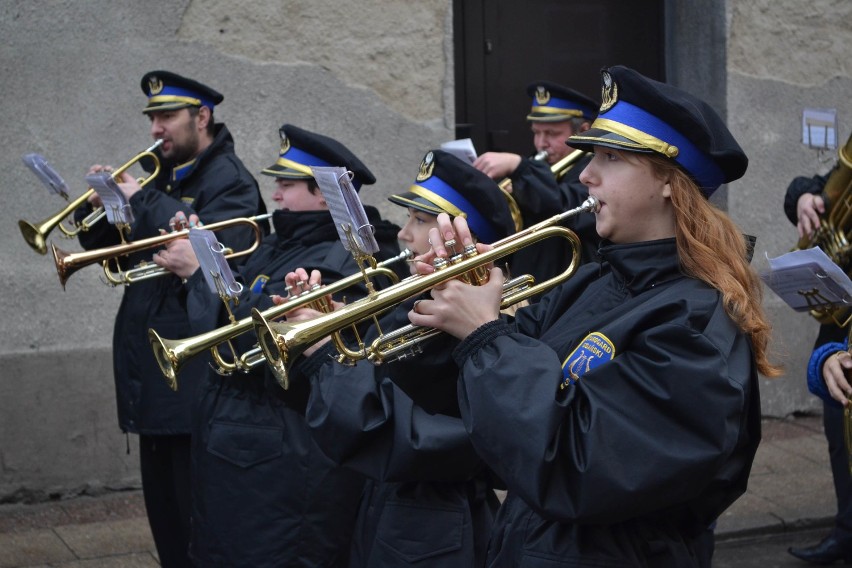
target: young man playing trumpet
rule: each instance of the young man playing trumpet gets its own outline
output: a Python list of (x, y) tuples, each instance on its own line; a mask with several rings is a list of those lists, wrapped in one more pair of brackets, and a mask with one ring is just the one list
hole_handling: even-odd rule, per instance
[[(193, 390), (207, 371), (203, 361), (193, 362), (180, 376), (185, 388), (177, 394), (166, 386), (148, 343), (147, 330), (154, 327), (167, 336), (185, 336), (190, 331), (186, 300), (177, 277), (168, 276), (141, 281), (126, 287), (114, 325), (113, 354), (119, 425), (124, 432), (139, 434), (141, 477), (147, 513), (160, 560), (164, 568), (191, 566), (187, 553), (189, 539), (190, 451), (190, 419)], [(152, 138), (164, 141), (156, 152), (161, 162), (160, 175), (143, 191), (133, 177), (124, 172), (119, 184), (136, 217), (130, 228), (129, 240), (134, 241), (161, 234), (176, 211), (196, 215), (207, 223), (266, 212), (256, 182), (234, 152), (234, 142), (225, 124), (214, 124), (213, 109), (224, 97), (206, 85), (167, 71), (153, 71), (144, 75), (140, 84), (149, 104), (142, 111), (150, 118)], [(88, 250), (120, 243), (118, 230), (101, 222), (79, 236), (81, 245)], [(240, 251), (251, 243), (251, 233), (244, 228), (224, 230), (219, 238), (228, 246)], [(150, 261), (154, 253), (151, 249), (131, 253), (122, 264), (131, 266)], [(86, 216), (100, 200), (94, 198), (74, 214), (79, 220)], [(90, 172), (111, 171), (111, 167), (95, 165)]]
[[(346, 566), (355, 516), (364, 480), (358, 473), (335, 466), (312, 440), (303, 415), (309, 391), (307, 383), (292, 384), (285, 392), (263, 364), (247, 372), (222, 377), (211, 370), (200, 388), (193, 427), (193, 470), (192, 559), (200, 566), (244, 567), (313, 566)], [(273, 213), (274, 231), (240, 267), (238, 277), (245, 287), (233, 312), (237, 319), (249, 317), (252, 308), (263, 310), (273, 306), (270, 294), (285, 294), (284, 275), (302, 265), (322, 271), (326, 285), (358, 272), (357, 264), (341, 243), (329, 209), (311, 173), (310, 166), (344, 167), (351, 171), (356, 189), (376, 182), (372, 173), (350, 150), (334, 139), (287, 124), (280, 128), (281, 148), (277, 162), (260, 172), (275, 179), (273, 198), (281, 207)], [(207, 289), (196, 259), (186, 239), (170, 242), (166, 250), (153, 260), (187, 279), (186, 290), (195, 315), (193, 335), (227, 324), (226, 311), (218, 297)], [(381, 249), (379, 261), (399, 253), (395, 237), (398, 227), (381, 219), (376, 208), (365, 207)], [(254, 347), (256, 339), (253, 333), (242, 334), (233, 341), (237, 355)], [(356, 299), (366, 292), (360, 287), (345, 290), (347, 299)]]

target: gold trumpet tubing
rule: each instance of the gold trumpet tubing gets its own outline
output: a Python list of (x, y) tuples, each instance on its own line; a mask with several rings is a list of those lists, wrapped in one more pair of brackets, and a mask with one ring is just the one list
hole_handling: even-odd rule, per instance
[(493, 248), (474, 257), (425, 275), (409, 278), (332, 312), (304, 322), (269, 322), (256, 308), (252, 313), (259, 344), (280, 384), (286, 390), (288, 383), (288, 372), (290, 364), (308, 348), (321, 339), (370, 317), (384, 312), (405, 300), (425, 292), (442, 283), (460, 276), (481, 265), (488, 265), (518, 250), (547, 238), (560, 237), (568, 239), (575, 246), (571, 263), (562, 273), (524, 292), (521, 297), (530, 297), (541, 292), (543, 287), (569, 279), (579, 266), (579, 239), (573, 231), (557, 225), (565, 218), (585, 212), (597, 211), (598, 201), (591, 197), (579, 207), (552, 217), (525, 230), (505, 238), (492, 244)]
[[(85, 203), (94, 192), (93, 188), (89, 188), (82, 195), (67, 204), (63, 209), (39, 223), (30, 223), (24, 220), (19, 220), (19, 227), (26, 242), (37, 252), (45, 255), (47, 251), (47, 237), (52, 230), (58, 226), (64, 235), (69, 238), (75, 238), (80, 232), (89, 230), (93, 224), (97, 222), (105, 216), (104, 208), (98, 208), (87, 216), (83, 221), (74, 228), (70, 229), (62, 225), (62, 221)], [(112, 173), (113, 178), (119, 181), (116, 177), (146, 156), (153, 158), (155, 165), (155, 171), (139, 184), (143, 186), (156, 178), (160, 170), (159, 158), (152, 152), (164, 142), (158, 139), (154, 144), (121, 166)]]
[[(375, 365), (397, 360), (422, 353), (420, 343), (441, 333), (438, 329), (409, 324), (397, 330), (381, 335), (374, 340), (367, 352), (369, 361)], [(501, 302), (501, 310), (511, 306), (521, 301), (515, 298), (521, 297), (523, 293), (534, 284), (534, 278), (530, 275), (524, 275), (504, 281)]]
[[(238, 321), (210, 331), (188, 338), (171, 340), (162, 338), (154, 329), (148, 329), (149, 340), (160, 368), (169, 385), (173, 390), (177, 390), (177, 375), (188, 360), (207, 350), (214, 351), (213, 357), (225, 372), (240, 371), (248, 371), (266, 362), (265, 356), (259, 347), (247, 351), (238, 358), (239, 363), (225, 361), (217, 350), (217, 346), (252, 330), (254, 326), (253, 317), (249, 316)], [(280, 318), (293, 309), (304, 306), (328, 294), (334, 294), (362, 282), (365, 277), (371, 280), (379, 276), (384, 276), (394, 282), (398, 281), (396, 273), (387, 266), (410, 256), (410, 251), (406, 250), (399, 255), (379, 263), (375, 268), (369, 267), (363, 272), (358, 272), (315, 291), (305, 293), (282, 304), (257, 312), (270, 321)]]
[[(184, 229), (166, 234), (103, 248), (75, 253), (69, 253), (52, 245), (55, 264), (63, 289), (70, 275), (82, 268), (95, 263), (103, 263), (107, 280), (113, 284), (129, 284), (149, 278), (162, 276), (171, 273), (159, 267), (152, 269), (151, 265), (139, 266), (129, 270), (112, 272), (107, 264), (111, 260), (116, 261), (135, 252), (161, 246), (174, 240), (187, 237), (191, 229)], [(203, 226), (203, 228), (213, 231), (244, 225), (250, 226), (255, 234), (255, 241), (248, 249), (229, 254), (226, 258), (230, 259), (249, 254), (258, 247), (263, 237), (257, 221), (267, 218), (272, 214), (266, 214), (248, 218), (237, 218), (222, 221)]]

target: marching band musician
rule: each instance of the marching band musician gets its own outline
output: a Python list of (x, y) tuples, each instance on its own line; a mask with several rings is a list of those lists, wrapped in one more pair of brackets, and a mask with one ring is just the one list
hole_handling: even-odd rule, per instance
[[(288, 391), (281, 389), (264, 364), (247, 373), (224, 377), (210, 370), (199, 391), (193, 426), (192, 559), (201, 567), (346, 566), (356, 512), (364, 482), (361, 474), (335, 466), (312, 440), (303, 416), (309, 385), (292, 383)], [(285, 274), (301, 266), (323, 271), (323, 283), (331, 283), (359, 271), (351, 254), (344, 249), (327, 204), (311, 173), (310, 166), (345, 167), (352, 172), (355, 189), (376, 182), (373, 174), (347, 147), (333, 139), (286, 123), (280, 128), (281, 146), (278, 161), (260, 172), (275, 179), (273, 198), (280, 208), (273, 212), (273, 231), (239, 268), (238, 278), (246, 286), (233, 313), (238, 320), (249, 316), (253, 307), (262, 310), (273, 306), (270, 296), (285, 293)], [(226, 311), (217, 296), (208, 290), (189, 242), (183, 239), (171, 242), (154, 261), (186, 278), (190, 305), (197, 316), (193, 323), (196, 334), (227, 324)], [(382, 219), (374, 207), (364, 206), (381, 249), (379, 261), (398, 254), (397, 226)], [(245, 353), (257, 341), (253, 333), (245, 333), (234, 341), (237, 353)], [(349, 300), (362, 296), (367, 290), (352, 288), (344, 292)]]
[[(547, 153), (544, 159), (523, 158), (517, 154), (505, 152), (486, 152), (474, 160), (474, 166), (496, 180), (511, 179), (510, 190), (520, 209), (526, 227), (559, 213), (579, 206), (588, 196), (588, 190), (579, 179), (579, 174), (592, 157), (584, 155), (558, 182), (551, 167), (574, 151), (567, 141), (571, 136), (588, 130), (597, 113), (598, 103), (575, 90), (547, 81), (540, 81), (528, 85), (526, 93), (533, 99), (527, 119), (530, 124), (536, 151)], [(566, 268), (571, 253), (561, 238), (535, 244), (513, 261), (513, 269), (519, 274), (531, 274), (540, 281)], [(600, 239), (596, 232), (592, 216), (577, 216), (565, 222), (565, 226), (577, 232), (582, 244), (581, 262), (595, 260)]]
[[(807, 371), (807, 380), (810, 391), (822, 399), (824, 433), (827, 441), (837, 508), (832, 531), (818, 543), (803, 547), (789, 547), (788, 552), (799, 559), (818, 564), (831, 563), (841, 560), (852, 561), (852, 478), (850, 474), (848, 454), (844, 440), (843, 407), (831, 398), (836, 394), (840, 395), (844, 391), (841, 361), (848, 361), (842, 354), (844, 340), (848, 330), (830, 322), (820, 325)], [(793, 179), (785, 192), (784, 210), (789, 220), (796, 225), (800, 238), (812, 236), (819, 227), (821, 218), (826, 212), (826, 204), (822, 194), (831, 172), (825, 175), (799, 176)], [(826, 389), (826, 384), (834, 386), (830, 397)]]
[[(190, 331), (186, 301), (179, 278), (167, 277), (136, 282), (125, 288), (114, 329), (113, 354), (119, 425), (124, 432), (139, 434), (141, 475), (147, 514), (161, 563), (165, 568), (191, 566), (188, 556), (190, 505), (190, 416), (192, 394), (206, 367), (202, 360), (190, 365), (180, 377), (186, 388), (174, 394), (164, 382), (148, 343), (147, 330), (153, 327), (168, 336), (184, 336)], [(124, 172), (119, 186), (130, 203), (135, 217), (129, 234), (130, 241), (156, 236), (168, 228), (175, 211), (196, 215), (207, 223), (266, 212), (256, 181), (234, 153), (234, 142), (225, 124), (214, 123), (213, 110), (224, 96), (204, 84), (167, 71), (152, 71), (142, 76), (141, 87), (149, 103), (143, 110), (150, 120), (152, 138), (164, 140), (158, 151), (162, 169), (152, 188), (143, 190), (132, 176)], [(117, 229), (103, 222), (80, 234), (80, 243), (86, 250), (120, 243)], [(221, 240), (236, 251), (251, 245), (252, 236), (247, 229), (236, 228), (221, 232)], [(96, 194), (74, 214), (80, 220), (101, 203)], [(145, 250), (128, 255), (128, 266), (152, 259), (153, 250)], [(93, 165), (89, 173), (112, 170), (109, 166)]]
[[(393, 365), (374, 365), (362, 360), (353, 367), (341, 366), (329, 356), (335, 352), (330, 343), (307, 350), (310, 356), (297, 363), (293, 381), (310, 381), (311, 391), (305, 415), (312, 433), (323, 451), (341, 465), (363, 473), (370, 478), (359, 509), (350, 567), (376, 568), (405, 566), (430, 567), (474, 567), (483, 565), (489, 535), (498, 504), (491, 475), (473, 449), (459, 417), (428, 413), (393, 383)], [(493, 181), (463, 161), (441, 150), (428, 152), (409, 191), (388, 197), (391, 201), (408, 209), (408, 220), (397, 236), (404, 246), (421, 255), (429, 251), (428, 230), (436, 225), (439, 212), (467, 218), (477, 237), (488, 243), (514, 233), (513, 221), (504, 196)], [(406, 324), (410, 301), (380, 320), (382, 330), (393, 330)], [(322, 274), (301, 269), (287, 276), (288, 282), (321, 278)], [(288, 320), (309, 319), (318, 313), (304, 308), (288, 314)], [(454, 383), (458, 370), (453, 364), (443, 376)], [(376, 336), (374, 328), (366, 337), (368, 345)]]
[[(477, 452), (509, 488), (492, 534), (487, 566), (498, 567), (544, 562), (551, 566), (700, 566), (695, 540), (744, 490), (760, 437), (759, 374), (778, 376), (782, 370), (767, 359), (770, 325), (762, 310), (760, 280), (748, 264), (744, 238), (729, 217), (706, 199), (722, 184), (742, 177), (748, 159), (718, 115), (703, 101), (670, 85), (653, 81), (624, 66), (602, 70), (603, 90), (600, 114), (590, 130), (570, 138), (570, 145), (594, 151), (594, 157), (579, 177), (599, 203), (595, 226), (602, 239), (602, 264), (581, 266), (575, 277), (546, 294), (537, 304), (518, 310), (513, 322), (498, 317), (502, 277), (496, 268), (486, 286), (472, 287), (455, 279), (437, 287), (409, 315), (412, 324), (438, 328), (457, 338), (452, 354), (461, 369), (458, 386), (460, 413)], [(434, 251), (422, 260), (448, 256), (443, 241), (471, 242), (465, 220), (438, 216), (439, 227), (429, 232)], [(402, 370), (428, 376), (431, 353), (451, 341), (427, 343), (428, 353)]]

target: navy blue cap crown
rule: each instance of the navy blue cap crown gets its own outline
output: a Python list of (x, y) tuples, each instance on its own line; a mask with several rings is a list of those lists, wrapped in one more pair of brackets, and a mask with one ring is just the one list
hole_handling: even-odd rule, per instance
[(344, 167), (353, 173), (352, 182), (357, 191), (361, 186), (375, 183), (376, 179), (372, 172), (343, 144), (329, 137), (302, 129), (291, 124), (283, 124), (279, 130), (281, 141), (279, 157), (276, 163), (261, 171), (262, 174), (280, 178), (297, 179), (309, 179), (313, 177), (310, 167)]
[(142, 77), (140, 85), (142, 90), (148, 98), (148, 105), (143, 109), (144, 113), (159, 111), (174, 110), (192, 106), (196, 107), (205, 106), (213, 110), (213, 107), (223, 101), (224, 96), (213, 89), (198, 82), (168, 71), (159, 70), (148, 72)]
[(627, 151), (660, 154), (675, 161), (692, 177), (705, 195), (709, 196), (722, 184), (743, 177), (749, 161), (721, 118), (707, 103), (676, 87), (650, 79), (627, 67), (615, 66), (602, 69), (602, 102), (599, 115), (589, 130), (570, 137), (567, 144), (579, 149), (588, 150), (595, 146), (605, 146)]
[(421, 164), (414, 183), (407, 192), (389, 196), (389, 200), (400, 205), (420, 210), (433, 215), (437, 215), (442, 212), (466, 218), (469, 227), (481, 242), (491, 243), (515, 232), (514, 225), (506, 199), (494, 180), (454, 155), (441, 150), (432, 150), (426, 154)]
[(532, 97), (532, 108), (526, 119), (533, 122), (555, 122), (568, 120), (572, 118), (584, 118), (591, 121), (595, 118), (599, 106), (598, 102), (572, 89), (547, 81), (540, 81), (527, 86), (527, 94)]

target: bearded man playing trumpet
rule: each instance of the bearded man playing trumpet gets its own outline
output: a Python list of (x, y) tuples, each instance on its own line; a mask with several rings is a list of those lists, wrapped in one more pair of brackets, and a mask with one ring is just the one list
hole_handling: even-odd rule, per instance
[[(203, 360), (188, 366), (180, 377), (187, 388), (176, 394), (164, 383), (156, 361), (148, 345), (147, 331), (151, 326), (170, 336), (186, 336), (190, 330), (187, 302), (179, 278), (174, 275), (138, 282), (126, 287), (115, 322), (113, 342), (113, 357), (119, 425), (124, 432), (139, 434), (141, 476), (146, 509), (160, 560), (164, 568), (192, 566), (187, 553), (190, 529), (190, 419), (195, 387), (207, 371)], [(177, 210), (209, 223), (266, 212), (256, 181), (234, 153), (234, 142), (225, 124), (214, 124), (213, 109), (225, 97), (206, 85), (167, 71), (154, 71), (144, 74), (140, 84), (148, 104), (142, 111), (150, 118), (152, 138), (163, 141), (158, 150), (161, 166), (160, 175), (142, 190), (132, 176), (122, 173), (119, 186), (132, 207), (135, 218), (128, 237), (131, 241), (154, 237), (169, 229), (169, 222)], [(97, 249), (120, 243), (119, 231), (105, 223), (98, 223), (90, 231), (79, 234), (80, 244), (86, 249)], [(254, 237), (248, 228), (235, 228), (220, 232), (220, 240), (235, 251), (250, 245)], [(147, 249), (132, 253), (122, 260), (128, 267), (151, 261), (155, 251)], [(84, 218), (98, 201), (95, 197), (74, 214), (79, 219)], [(109, 166), (95, 165), (90, 172), (111, 171)]]

